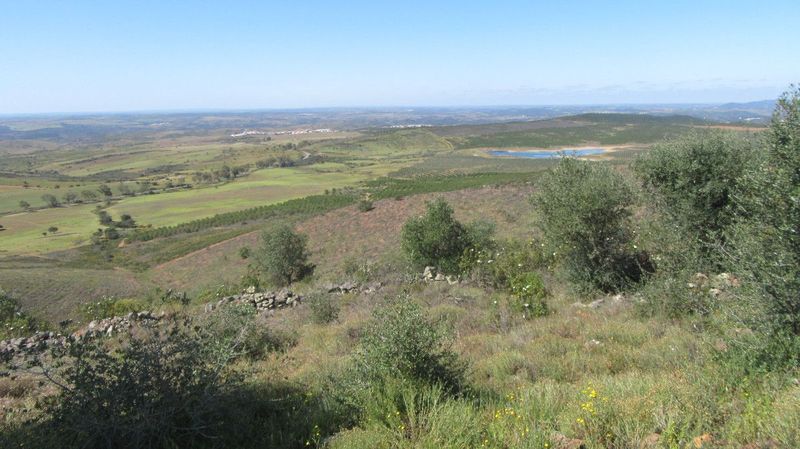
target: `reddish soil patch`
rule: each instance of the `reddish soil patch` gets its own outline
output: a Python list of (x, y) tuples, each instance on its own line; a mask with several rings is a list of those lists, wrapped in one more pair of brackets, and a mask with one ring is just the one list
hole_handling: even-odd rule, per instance
[[(532, 191), (531, 186), (508, 186), (499, 188), (489, 187), (437, 194), (418, 195), (399, 200), (389, 199), (376, 202), (374, 209), (368, 212), (359, 212), (355, 206), (339, 209), (310, 219), (299, 224), (297, 230), (308, 235), (312, 260), (317, 266), (317, 275), (323, 278), (336, 276), (341, 270), (343, 262), (349, 258), (376, 262), (399, 253), (401, 228), (409, 217), (424, 213), (425, 202), (441, 196), (454, 207), (458, 219), (466, 222), (482, 219), (496, 223), (498, 238), (525, 237), (532, 228), (531, 208), (528, 199)], [(260, 233), (256, 231), (223, 241), (155, 267), (151, 271), (151, 278), (159, 284), (192, 292), (204, 287), (237, 281), (245, 272), (248, 261), (240, 258), (238, 252), (241, 247), (257, 247)]]

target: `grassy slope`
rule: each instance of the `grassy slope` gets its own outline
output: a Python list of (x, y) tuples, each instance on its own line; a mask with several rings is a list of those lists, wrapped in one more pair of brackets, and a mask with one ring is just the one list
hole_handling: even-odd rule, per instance
[[(391, 260), (399, 247), (399, 235), (402, 224), (406, 219), (423, 211), (425, 202), (436, 197), (443, 197), (455, 205), (457, 216), (463, 220), (490, 219), (498, 223), (498, 232), (505, 236), (525, 237), (525, 224), (531, 219), (522, 215), (521, 210), (526, 208), (530, 186), (511, 186), (499, 188), (488, 187), (437, 194), (416, 195), (399, 201), (389, 199), (375, 202), (375, 209), (367, 213), (359, 212), (354, 205), (305, 220), (297, 225), (298, 230), (308, 235), (312, 259), (317, 266), (316, 277), (334, 280), (346, 259), (380, 261), (386, 256)], [(259, 231), (254, 231), (155, 266), (150, 272), (152, 279), (162, 285), (194, 293), (211, 286), (238, 281), (243, 274), (249, 261), (240, 259), (237, 251), (242, 247), (254, 247), (258, 245)]]

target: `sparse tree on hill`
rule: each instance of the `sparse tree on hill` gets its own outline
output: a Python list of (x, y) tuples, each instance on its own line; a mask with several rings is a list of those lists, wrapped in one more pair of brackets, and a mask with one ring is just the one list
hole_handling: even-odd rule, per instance
[(46, 194), (41, 197), (41, 198), (49, 207), (53, 207), (54, 208), (60, 206), (60, 202), (58, 200), (54, 195), (50, 194)]
[(101, 184), (103, 185), (98, 186), (98, 191), (103, 195), (106, 197), (110, 197), (114, 195), (110, 187), (106, 184)]
[(93, 191), (89, 190), (85, 190), (81, 192), (81, 195), (85, 201), (90, 202), (95, 201), (97, 198), (97, 194)]
[(409, 219), (403, 227), (401, 238), (402, 246), (412, 263), (418, 268), (422, 268), (426, 266), (434, 266), (445, 272), (456, 274), (459, 270), (459, 260), (470, 244), (467, 228), (454, 218), (454, 212), (451, 206), (441, 198), (427, 204), (427, 213), (423, 216)]
[(105, 238), (109, 240), (113, 240), (118, 239), (120, 235), (116, 228), (112, 227), (105, 229), (104, 234)]
[(25, 211), (30, 210), (31, 206), (27, 201), (22, 200), (20, 201), (19, 202), (19, 207), (22, 209), (27, 210)]
[(69, 204), (74, 203), (78, 201), (78, 196), (76, 193), (72, 192), (68, 192), (64, 194), (62, 198), (64, 202), (65, 203)]
[(283, 286), (299, 280), (312, 272), (314, 267), (307, 262), (309, 254), (306, 249), (307, 237), (293, 231), (291, 227), (284, 225), (262, 234), (262, 242), (255, 255), (258, 265), (265, 277), (274, 285)]
[(52, 226), (48, 228), (48, 232), (52, 234), (58, 232), (58, 227), (54, 226)]
[(113, 222), (113, 220), (111, 216), (108, 212), (104, 210), (101, 210), (97, 212), (97, 213), (100, 224), (107, 226), (111, 225)]
[(120, 217), (120, 221), (116, 225), (122, 228), (132, 228), (136, 226), (135, 221), (130, 214), (122, 214)]

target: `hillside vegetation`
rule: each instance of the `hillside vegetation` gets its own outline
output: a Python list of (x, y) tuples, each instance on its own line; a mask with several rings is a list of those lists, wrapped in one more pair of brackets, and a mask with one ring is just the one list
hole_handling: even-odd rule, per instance
[[(128, 448), (590, 448), (785, 448), (800, 447), (800, 283), (800, 204), (800, 91), (793, 90), (779, 100), (770, 126), (761, 133), (717, 130), (696, 118), (590, 114), (536, 122), (375, 130), (273, 150), (293, 154), (292, 167), (250, 166), (237, 176), (214, 165), (210, 183), (159, 191), (170, 176), (156, 180), (158, 193), (112, 194), (98, 202), (23, 212), (22, 217), (86, 208), (98, 230), (73, 245), (28, 252), (9, 249), (0, 266), (1, 357), (7, 376), (0, 377), (1, 447)], [(551, 147), (580, 144), (631, 145), (632, 152), (585, 159), (497, 160), (478, 152), (485, 147)], [(203, 213), (180, 215), (203, 195), (253, 191), (255, 182), (277, 182), (285, 171), (309, 176), (282, 198), (272, 190), (227, 207), (211, 202)], [(147, 218), (147, 203), (174, 201), (175, 222)], [(42, 238), (55, 239), (63, 231), (44, 228)], [(306, 163), (302, 151), (320, 158)]]

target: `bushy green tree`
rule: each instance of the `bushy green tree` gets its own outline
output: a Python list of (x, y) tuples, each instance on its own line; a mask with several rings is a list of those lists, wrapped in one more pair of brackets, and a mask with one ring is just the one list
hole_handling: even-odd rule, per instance
[(94, 201), (97, 199), (97, 195), (94, 191), (90, 190), (82, 190), (81, 195), (85, 201), (90, 202)]
[(135, 220), (133, 218), (130, 214), (123, 214), (120, 216), (120, 220), (117, 224), (118, 227), (125, 228), (132, 228), (136, 226)]
[(60, 206), (60, 202), (58, 200), (54, 195), (50, 194), (44, 194), (46, 195), (42, 195), (41, 199), (50, 207), (56, 207)]
[(645, 188), (652, 194), (651, 199), (659, 210), (664, 212), (673, 225), (678, 226), (686, 238), (695, 244), (699, 254), (705, 259), (715, 252), (716, 247), (724, 243), (725, 232), (732, 224), (735, 216), (733, 194), (743, 174), (754, 161), (755, 154), (749, 141), (728, 133), (713, 132), (693, 134), (657, 145), (636, 160), (633, 167), (641, 179)]
[(68, 192), (64, 194), (62, 198), (64, 202), (65, 203), (69, 204), (74, 203), (78, 201), (78, 196), (76, 193), (72, 192)]
[[(766, 322), (774, 332), (786, 332), (795, 336), (800, 335), (800, 89), (794, 89), (779, 98), (766, 139), (767, 149), (765, 160), (754, 169), (749, 171), (742, 181), (737, 194), (737, 211), (740, 221), (730, 233), (732, 245), (722, 249), (724, 254), (732, 256), (733, 268), (747, 278), (744, 284), (759, 300), (768, 315)], [(800, 352), (794, 356), (800, 358)]]
[(98, 190), (102, 195), (106, 197), (110, 197), (114, 195), (110, 187), (106, 184), (102, 184), (98, 186)]
[(255, 257), (260, 270), (269, 282), (275, 285), (284, 286), (301, 279), (313, 271), (313, 266), (308, 263), (307, 236), (295, 232), (287, 224), (263, 233), (260, 246), (255, 253)]
[(401, 237), (403, 249), (416, 269), (428, 266), (434, 266), (445, 272), (456, 274), (459, 270), (459, 260), (464, 252), (470, 245), (469, 234), (466, 227), (455, 219), (452, 207), (441, 198), (428, 203), (425, 215), (409, 219), (403, 226)]
[(113, 224), (113, 219), (109, 213), (107, 211), (103, 210), (98, 210), (97, 213), (100, 224), (107, 226), (109, 226)]
[(533, 200), (545, 240), (556, 256), (564, 265), (570, 278), (580, 288), (593, 288), (608, 292), (618, 291), (642, 280), (645, 272), (652, 269), (646, 255), (634, 249), (634, 238), (630, 221), (631, 209), (635, 201), (635, 193), (625, 178), (608, 165), (563, 157), (556, 166), (543, 176)]

